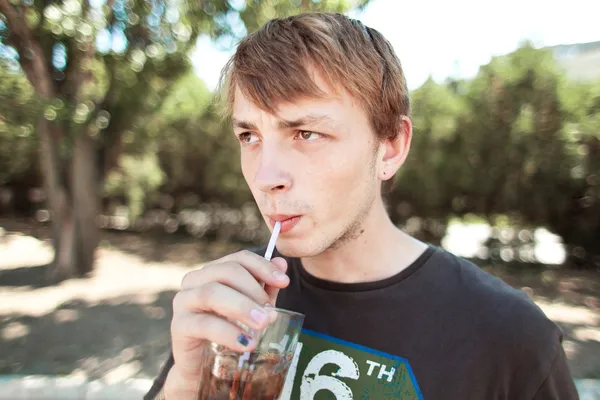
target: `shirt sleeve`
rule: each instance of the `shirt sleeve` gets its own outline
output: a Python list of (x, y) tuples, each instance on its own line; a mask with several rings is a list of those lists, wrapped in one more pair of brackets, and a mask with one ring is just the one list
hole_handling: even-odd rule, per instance
[(562, 347), (563, 346), (559, 346), (558, 351), (553, 362), (552, 366), (548, 375), (534, 396), (532, 400), (579, 400), (579, 396), (568, 366), (566, 356)]
[(165, 397), (158, 394), (162, 394), (162, 390), (169, 372), (174, 364), (174, 358), (172, 352), (171, 352), (168, 359), (163, 366), (159, 374), (152, 384), (152, 386), (148, 392), (143, 398), (143, 400), (158, 400)]

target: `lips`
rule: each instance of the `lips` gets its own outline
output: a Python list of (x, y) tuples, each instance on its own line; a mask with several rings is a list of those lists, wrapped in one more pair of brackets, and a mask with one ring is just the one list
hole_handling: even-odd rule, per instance
[(300, 215), (289, 215), (277, 214), (273, 214), (268, 216), (269, 222), (272, 229), (277, 221), (281, 222), (281, 234), (285, 233), (289, 231), (300, 221), (301, 217)]

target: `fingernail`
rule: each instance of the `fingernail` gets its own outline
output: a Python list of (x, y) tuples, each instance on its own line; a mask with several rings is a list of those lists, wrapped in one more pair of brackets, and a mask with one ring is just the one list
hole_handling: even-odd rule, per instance
[(246, 347), (249, 345), (251, 338), (246, 335), (242, 333), (242, 334), (239, 335), (237, 339), (238, 343)]
[(281, 281), (285, 281), (288, 279), (286, 274), (278, 270), (274, 270), (272, 273), (276, 280)]
[(250, 313), (250, 318), (255, 322), (260, 325), (264, 324), (268, 319), (268, 318), (267, 314), (263, 311), (258, 309), (252, 309)]

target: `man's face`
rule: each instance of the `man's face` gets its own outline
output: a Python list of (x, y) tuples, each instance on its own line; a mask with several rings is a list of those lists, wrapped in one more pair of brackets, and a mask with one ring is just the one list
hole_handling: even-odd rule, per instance
[(266, 222), (272, 230), (276, 220), (282, 221), (281, 233), (278, 240), (278, 250), (284, 255), (294, 257), (307, 257), (314, 256), (359, 236), (362, 224), (380, 193), (380, 181), (377, 177), (376, 168), (379, 145), (366, 114), (357, 102), (346, 93), (335, 94), (316, 76), (316, 82), (329, 96), (318, 99), (304, 99), (280, 105), (275, 116), (259, 108), (247, 99), (240, 90), (236, 90), (233, 108), (233, 128), (241, 143), (241, 163), (243, 174)]

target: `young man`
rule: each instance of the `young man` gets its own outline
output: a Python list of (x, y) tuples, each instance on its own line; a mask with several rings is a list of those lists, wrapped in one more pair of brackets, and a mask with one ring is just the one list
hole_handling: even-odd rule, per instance
[(264, 304), (269, 303), (307, 315), (297, 361), (292, 368), (293, 383), (282, 398), (308, 400), (325, 398), (350, 399), (578, 399), (562, 347), (560, 330), (523, 294), (464, 260), (412, 238), (393, 225), (382, 201), (382, 184), (393, 177), (408, 155), (412, 135), (408, 92), (400, 63), (388, 41), (378, 32), (340, 14), (312, 13), (272, 21), (243, 40), (224, 71), (225, 91), (235, 135), (240, 140), (242, 171), (268, 227), (273, 228), (275, 221), (282, 221), (277, 257), (267, 263), (259, 251), (235, 253), (188, 274), (174, 300), (174, 314), (171, 328), (173, 353), (146, 399), (193, 400), (197, 392), (199, 348), (203, 340), (213, 341), (241, 352), (254, 349), (253, 339), (227, 320), (237, 320), (257, 330), (267, 325)]

